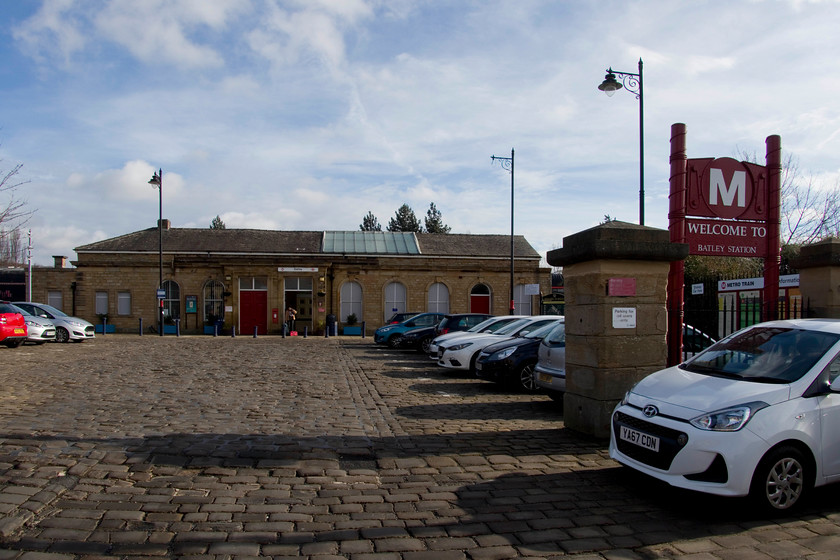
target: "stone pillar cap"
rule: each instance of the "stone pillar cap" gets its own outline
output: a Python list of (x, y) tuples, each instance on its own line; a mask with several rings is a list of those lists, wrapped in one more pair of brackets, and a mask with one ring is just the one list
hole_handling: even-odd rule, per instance
[(553, 266), (567, 266), (587, 261), (604, 259), (619, 260), (674, 261), (686, 259), (689, 252), (689, 245), (684, 243), (674, 243), (670, 241), (670, 233), (666, 230), (618, 221), (611, 221), (563, 238), (563, 248), (547, 252), (547, 262)]

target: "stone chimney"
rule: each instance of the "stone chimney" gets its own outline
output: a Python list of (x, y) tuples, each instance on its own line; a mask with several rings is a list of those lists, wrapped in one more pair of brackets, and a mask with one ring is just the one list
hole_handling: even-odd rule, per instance
[(54, 268), (61, 269), (59, 268), (63, 268), (66, 266), (67, 258), (66, 256), (53, 256), (54, 262)]
[(158, 221), (158, 226), (162, 228), (164, 230), (169, 230), (171, 227), (171, 223), (169, 219), (163, 219)]

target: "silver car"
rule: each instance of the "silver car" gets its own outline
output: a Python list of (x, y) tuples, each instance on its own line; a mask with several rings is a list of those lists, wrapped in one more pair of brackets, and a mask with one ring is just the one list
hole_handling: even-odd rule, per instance
[(95, 338), (95, 330), (93, 324), (79, 318), (70, 316), (55, 308), (47, 304), (28, 302), (11, 302), (16, 306), (21, 308), (39, 317), (50, 319), (54, 324), (56, 329), (55, 338), (56, 342), (81, 341)]
[(56, 331), (54, 323), (50, 319), (34, 315), (25, 309), (17, 306), (14, 306), (24, 317), (27, 328), (27, 337), (25, 342), (31, 342), (37, 344), (42, 344), (49, 341), (54, 341), (56, 336)]
[(533, 375), (535, 384), (544, 390), (554, 400), (562, 401), (566, 386), (565, 356), (566, 350), (565, 323), (560, 323), (541, 341), (538, 351), (538, 362), (534, 369)]

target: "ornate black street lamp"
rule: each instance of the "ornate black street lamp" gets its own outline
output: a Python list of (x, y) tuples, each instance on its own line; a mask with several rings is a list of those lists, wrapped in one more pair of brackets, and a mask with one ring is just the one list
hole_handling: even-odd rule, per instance
[[(640, 145), (640, 164), (639, 179), (640, 183), (639, 194), (639, 217), (640, 225), (644, 225), (644, 132), (643, 77), (643, 63), (641, 57), (638, 63), (638, 73), (618, 72), (609, 68), (603, 82), (598, 87), (599, 90), (604, 91), (610, 98), (615, 92), (623, 87), (628, 91), (635, 94), (639, 102), (639, 123)], [(621, 77), (621, 84), (616, 80), (616, 76)]]
[[(159, 283), (158, 290), (162, 290), (163, 275), (162, 270), (162, 185), (163, 181), (162, 176), (162, 169), (159, 169), (148, 182), (159, 190), (159, 219), (158, 223), (159, 235)], [(160, 337), (164, 335), (163, 327), (164, 325), (164, 313), (163, 300), (158, 295), (158, 305), (159, 309), (158, 316), (158, 328)]]
[(514, 297), (514, 151), (512, 148), (510, 157), (505, 157), (491, 156), (491, 161), (499, 160), (503, 169), (509, 170), (511, 177), (511, 209), (510, 220), (511, 224), (510, 229), (510, 304), (509, 314), (513, 315), (515, 310)]

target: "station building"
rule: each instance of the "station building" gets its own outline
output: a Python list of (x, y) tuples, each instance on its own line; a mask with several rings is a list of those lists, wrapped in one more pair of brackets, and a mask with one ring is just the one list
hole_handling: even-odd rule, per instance
[[(188, 334), (221, 332), (281, 334), (286, 307), (297, 309), (296, 330), (322, 334), (327, 323), (336, 322), (341, 329), (353, 315), (360, 326), (363, 322), (369, 334), (396, 312), (436, 311), (450, 313), (477, 312), (499, 314), (510, 313), (511, 256), (513, 252), (514, 302), (515, 314), (538, 314), (540, 295), (550, 293), (550, 270), (540, 266), (540, 255), (522, 236), (348, 231), (276, 231), (272, 230), (172, 228), (168, 220), (162, 220), (160, 228), (151, 228), (77, 247), (77, 260), (68, 268), (66, 257), (55, 257), (55, 266), (34, 268), (32, 275), (32, 300), (47, 303), (114, 332), (156, 332), (162, 301), (165, 332)], [(157, 297), (162, 276), (162, 300)]]

